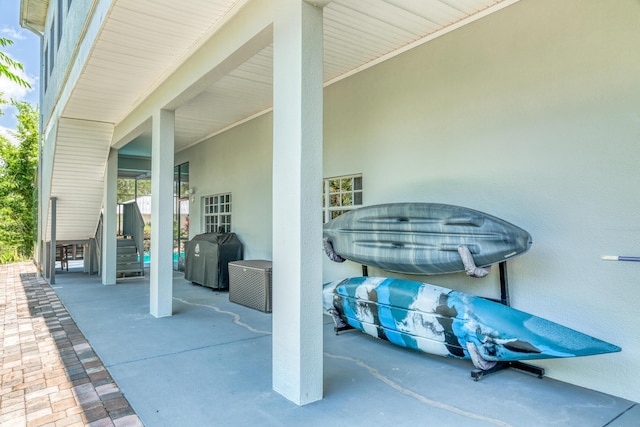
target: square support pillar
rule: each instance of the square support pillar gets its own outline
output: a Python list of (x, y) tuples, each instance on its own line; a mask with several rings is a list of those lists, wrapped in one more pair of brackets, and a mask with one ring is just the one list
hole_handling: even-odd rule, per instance
[(156, 317), (172, 316), (173, 271), (173, 187), (175, 112), (166, 110), (159, 110), (154, 113), (152, 120), (151, 194), (151, 206), (150, 289), (150, 314)]
[(44, 263), (43, 270), (45, 279), (49, 280), (51, 276), (51, 261), (52, 263), (51, 254), (51, 243), (50, 241), (46, 241), (43, 245), (45, 253), (44, 254)]
[(322, 246), (321, 199), (322, 167), (323, 83), (322, 10), (300, 0), (285, 0), (274, 23), (273, 162), (273, 389), (300, 406), (322, 399), (323, 385)]
[(49, 255), (51, 260), (49, 264), (50, 272), (48, 278), (51, 285), (55, 284), (56, 254), (56, 239), (57, 217), (57, 198), (52, 196), (50, 200), (51, 222), (51, 237)]
[(111, 149), (108, 157), (105, 174), (105, 186), (103, 202), (103, 227), (101, 257), (101, 276), (103, 285), (116, 285), (117, 256), (117, 187), (118, 165), (118, 150)]

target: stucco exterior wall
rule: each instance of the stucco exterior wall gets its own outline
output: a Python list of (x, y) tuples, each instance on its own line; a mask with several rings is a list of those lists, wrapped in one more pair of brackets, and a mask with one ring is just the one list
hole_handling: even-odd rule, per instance
[[(637, 196), (640, 117), (639, 53), (633, 42), (640, 37), (637, 21), (640, 11), (638, 2), (581, 2), (523, 1), (404, 55), (328, 88), (325, 103), (325, 177), (362, 171), (366, 204), (415, 200), (459, 204), (495, 214), (528, 230), (535, 240), (531, 252), (509, 263), (513, 306), (621, 345), (623, 352), (618, 354), (541, 363), (551, 377), (639, 400), (640, 384), (630, 382), (626, 374), (638, 366), (639, 340), (635, 330), (640, 292), (637, 285), (638, 265), (602, 262), (599, 257), (606, 254), (638, 254), (640, 200)], [(498, 281), (495, 272), (490, 279), (474, 280), (458, 275), (427, 278), (432, 282), (484, 295), (496, 295)]]
[[(639, 296), (638, 263), (602, 262), (601, 255), (639, 255), (640, 199), (637, 194), (640, 158), (640, 49), (639, 2), (629, 0), (616, 2), (525, 0), (325, 89), (324, 177), (363, 173), (364, 204), (407, 201), (441, 202), (466, 206), (501, 217), (531, 232), (534, 242), (531, 252), (509, 262), (512, 306), (622, 346), (622, 353), (598, 356), (539, 362), (551, 377), (640, 402), (640, 383), (628, 375), (640, 369), (640, 338), (637, 333)], [(192, 234), (201, 229), (200, 196), (229, 191), (233, 193), (233, 228), (246, 245), (246, 258), (269, 258), (271, 237), (271, 117), (270, 113), (179, 154), (176, 163), (190, 161), (191, 185), (197, 187), (196, 204), (191, 206)], [(469, 279), (463, 274), (420, 278), (431, 282), (485, 296), (498, 295), (498, 279), (495, 271), (486, 279)], [(338, 265), (325, 262), (324, 280), (360, 273), (359, 266), (348, 263)], [(370, 268), (369, 274), (393, 275)]]
[(244, 125), (232, 129), (216, 137), (212, 140), (184, 151), (176, 156), (176, 165), (188, 161), (190, 173), (190, 185), (196, 192), (189, 207), (190, 217), (190, 238), (205, 231), (203, 221), (203, 200), (204, 196), (226, 193), (232, 193), (232, 231), (237, 233), (243, 243), (245, 259), (271, 259), (272, 229), (272, 185), (272, 114), (266, 114)]

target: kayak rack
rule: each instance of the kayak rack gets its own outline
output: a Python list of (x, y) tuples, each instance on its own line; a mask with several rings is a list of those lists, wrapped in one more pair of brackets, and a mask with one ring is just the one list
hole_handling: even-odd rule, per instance
[[(471, 370), (471, 377), (474, 381), (478, 381), (491, 374), (510, 368), (526, 372), (535, 375), (541, 380), (545, 374), (544, 368), (539, 367), (518, 361), (508, 361), (506, 362), (499, 362), (492, 368), (485, 370), (477, 369)], [(510, 307), (509, 285), (508, 280), (508, 273), (506, 261), (504, 261), (499, 263), (499, 269), (500, 287), (501, 295), (499, 300), (495, 299), (490, 299)]]
[[(541, 379), (545, 376), (545, 369), (518, 361), (510, 361), (506, 362), (499, 362), (492, 368), (485, 370), (477, 369), (471, 370), (471, 377), (474, 381), (478, 381), (491, 374), (502, 371), (509, 368), (518, 370), (532, 374)], [(507, 264), (505, 261), (499, 263), (500, 299), (486, 298), (497, 302), (510, 307), (510, 301)], [(338, 336), (338, 333), (343, 331), (353, 329), (351, 326), (347, 325), (342, 327), (334, 327), (334, 331)], [(368, 276), (368, 266), (362, 263), (362, 276)]]
[(526, 372), (536, 375), (540, 379), (542, 379), (545, 373), (544, 367), (542, 368), (524, 363), (519, 361), (510, 361), (506, 362), (500, 362), (496, 364), (493, 368), (487, 370), (483, 370), (477, 369), (471, 371), (471, 376), (474, 381), (478, 381), (487, 376), (494, 373), (510, 368), (515, 369)]

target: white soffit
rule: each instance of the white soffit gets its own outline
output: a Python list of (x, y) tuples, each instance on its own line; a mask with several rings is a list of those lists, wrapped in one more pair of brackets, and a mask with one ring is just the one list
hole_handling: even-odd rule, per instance
[[(63, 116), (116, 123), (123, 119), (226, 20), (247, 1), (219, 0), (116, 0), (108, 16), (83, 73), (78, 81)], [(326, 85), (346, 77), (445, 33), (516, 2), (516, 0), (333, 0), (324, 10), (324, 78)], [(272, 47), (269, 46), (199, 94), (176, 109), (176, 129), (175, 150), (179, 151), (269, 110), (272, 104)]]
[(98, 121), (117, 123), (142, 99), (147, 95), (220, 25), (232, 11), (244, 4), (247, 0), (115, 0), (96, 41), (93, 50), (65, 108), (63, 116)]
[[(96, 40), (86, 64), (73, 89), (58, 126), (55, 157), (51, 181), (51, 197), (57, 197), (57, 240), (73, 240), (93, 237), (102, 203), (104, 171), (109, 148), (112, 143), (113, 126), (124, 118), (244, 5), (249, 0), (113, 0), (113, 4)], [(330, 84), (518, 1), (513, 0), (334, 0), (324, 10), (324, 84)], [(179, 151), (270, 110), (272, 105), (272, 65), (273, 47), (269, 45), (176, 109), (175, 150)], [(148, 131), (129, 144), (144, 153), (151, 138)], [(47, 239), (51, 231), (47, 222)]]
[[(518, 0), (495, 1), (491, 0), (333, 0), (324, 10), (324, 84), (330, 84), (376, 64), (445, 33), (511, 4)], [(176, 111), (176, 151), (196, 144), (270, 109), (272, 104), (272, 46), (269, 46)]]
[[(110, 124), (70, 119), (60, 119), (57, 132), (55, 154), (56, 160), (53, 166), (51, 181), (51, 197), (57, 197), (57, 216), (56, 241), (66, 240), (87, 239), (94, 236), (98, 219), (97, 215), (102, 205), (105, 166), (114, 127)], [(46, 237), (50, 239), (50, 216), (47, 222)]]
[(44, 31), (44, 25), (46, 18), (47, 10), (49, 6), (49, 0), (22, 0), (21, 3), (20, 15), (21, 25), (28, 27), (41, 33)]
[(391, 57), (517, 2), (519, 0), (334, 0), (324, 10), (324, 77), (326, 83), (332, 83), (385, 60)]

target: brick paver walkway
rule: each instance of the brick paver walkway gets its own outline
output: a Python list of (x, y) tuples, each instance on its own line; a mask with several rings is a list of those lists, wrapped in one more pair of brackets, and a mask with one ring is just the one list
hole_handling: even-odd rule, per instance
[(28, 262), (0, 266), (0, 425), (4, 427), (15, 426), (142, 426), (141, 422), (113, 380), (48, 283), (38, 276), (34, 265)]

